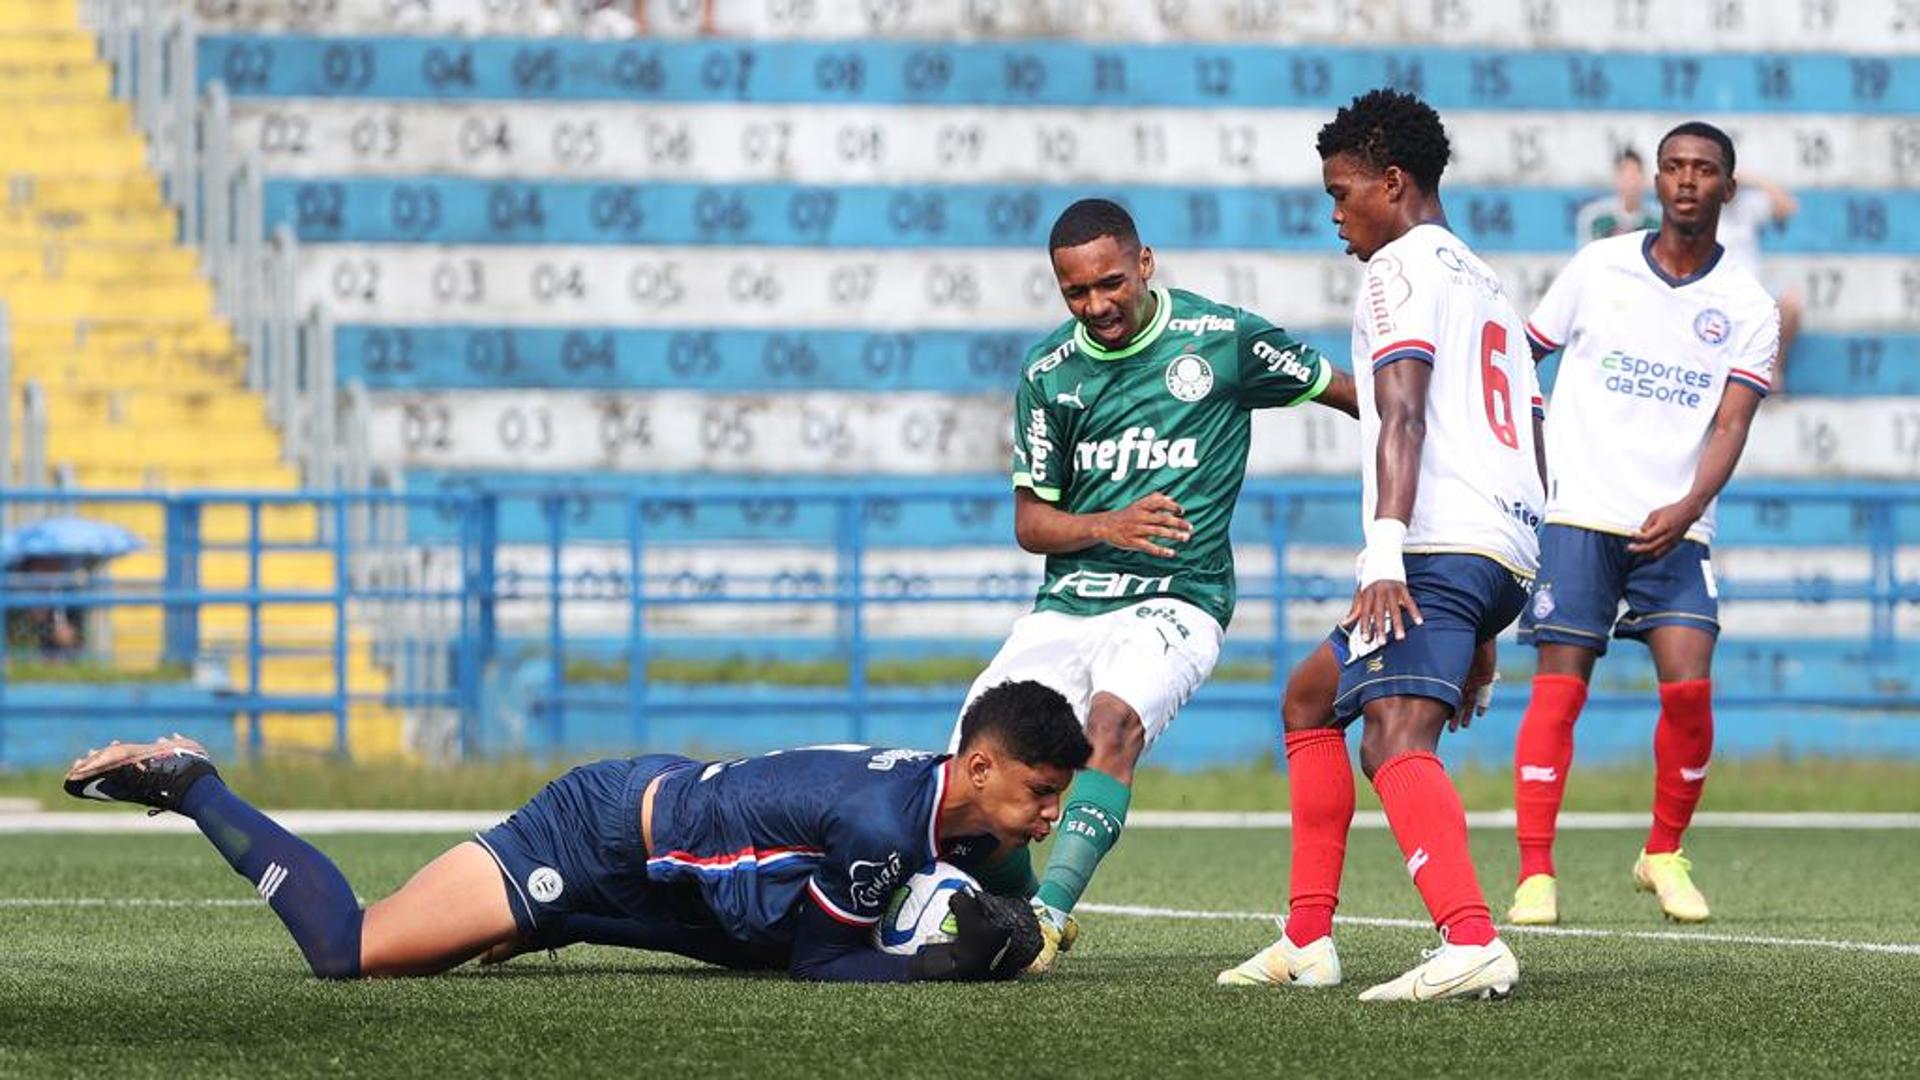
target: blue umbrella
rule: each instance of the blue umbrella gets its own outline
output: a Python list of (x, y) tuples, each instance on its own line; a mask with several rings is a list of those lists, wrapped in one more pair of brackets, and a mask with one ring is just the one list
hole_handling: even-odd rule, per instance
[(44, 519), (11, 531), (0, 537), (0, 568), (9, 568), (30, 558), (51, 558), (65, 560), (77, 565), (90, 566), (140, 549), (144, 545), (134, 534), (117, 525), (74, 516)]

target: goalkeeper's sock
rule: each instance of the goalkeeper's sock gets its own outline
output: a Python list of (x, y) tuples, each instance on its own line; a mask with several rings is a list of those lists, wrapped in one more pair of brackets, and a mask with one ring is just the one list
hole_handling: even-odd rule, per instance
[(1355, 783), (1343, 731), (1334, 727), (1287, 732), (1285, 736), (1291, 822), (1291, 857), (1289, 910), (1285, 926), (1286, 937), (1296, 946), (1303, 946), (1331, 934), (1355, 802)]
[(1573, 729), (1588, 694), (1587, 682), (1575, 676), (1546, 674), (1534, 677), (1530, 702), (1522, 721), (1515, 748), (1515, 789), (1516, 837), (1520, 856), (1519, 881), (1538, 874), (1554, 875), (1555, 871), (1552, 854), (1557, 822), (1573, 753)]
[(1469, 851), (1464, 808), (1439, 759), (1430, 752), (1420, 751), (1396, 755), (1376, 770), (1372, 781), (1410, 872), (1436, 926), (1451, 945), (1485, 945), (1495, 938), (1488, 907), (1476, 879)]
[(316, 976), (323, 978), (357, 978), (360, 973), (360, 952), (363, 912), (350, 885), (331, 860), (232, 793), (217, 775), (207, 775), (195, 782), (183, 798), (178, 812), (192, 819), (236, 872), (250, 881), (291, 933)]
[(1024, 844), (1012, 849), (1004, 856), (975, 869), (974, 876), (984, 890), (995, 895), (1027, 899), (1035, 896), (1040, 884), (1033, 868), (1030, 848)]
[(1713, 742), (1712, 685), (1710, 678), (1660, 684), (1661, 710), (1654, 737), (1655, 791), (1652, 826), (1644, 850), (1650, 855), (1677, 851), (1703, 792)]
[(1035, 896), (1054, 914), (1056, 926), (1063, 924), (1083, 893), (1103, 856), (1116, 844), (1122, 831), (1131, 795), (1130, 786), (1097, 769), (1085, 769), (1072, 786), (1047, 870)]

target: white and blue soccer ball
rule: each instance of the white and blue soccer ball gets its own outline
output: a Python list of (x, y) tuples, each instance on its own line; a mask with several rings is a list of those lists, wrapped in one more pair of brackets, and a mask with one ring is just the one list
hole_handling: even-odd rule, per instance
[(957, 932), (949, 902), (958, 891), (979, 886), (974, 877), (948, 863), (936, 861), (915, 874), (895, 892), (874, 931), (874, 947), (891, 954), (912, 955), (925, 946), (952, 941)]

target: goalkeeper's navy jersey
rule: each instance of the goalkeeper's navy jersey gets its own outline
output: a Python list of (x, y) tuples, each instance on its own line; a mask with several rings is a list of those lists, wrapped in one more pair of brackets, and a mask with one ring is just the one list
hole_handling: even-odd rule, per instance
[(716, 922), (735, 939), (770, 945), (791, 945), (800, 902), (814, 903), (840, 923), (858, 927), (875, 925), (896, 888), (937, 857), (962, 866), (976, 864), (997, 845), (992, 837), (943, 838), (937, 834), (937, 816), (944, 791), (947, 757), (922, 751), (835, 746), (779, 751), (758, 757), (683, 767), (665, 775), (655, 801), (652, 851), (646, 868), (650, 881), (696, 883)]

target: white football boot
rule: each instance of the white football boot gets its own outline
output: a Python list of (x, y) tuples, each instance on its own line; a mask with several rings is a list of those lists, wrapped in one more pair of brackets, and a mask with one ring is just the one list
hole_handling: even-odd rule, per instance
[(1278, 939), (1235, 967), (1218, 973), (1216, 984), (1224, 986), (1288, 986), (1306, 988), (1336, 987), (1342, 980), (1341, 965), (1332, 937), (1324, 936), (1304, 946), (1297, 946), (1284, 934), (1284, 920), (1276, 920), (1282, 932)]
[(1358, 997), (1363, 1002), (1394, 1001), (1433, 1001), (1456, 998), (1505, 999), (1519, 981), (1519, 967), (1515, 956), (1503, 941), (1497, 938), (1486, 945), (1472, 946), (1446, 944), (1423, 953), (1423, 962), (1398, 978), (1372, 987)]

